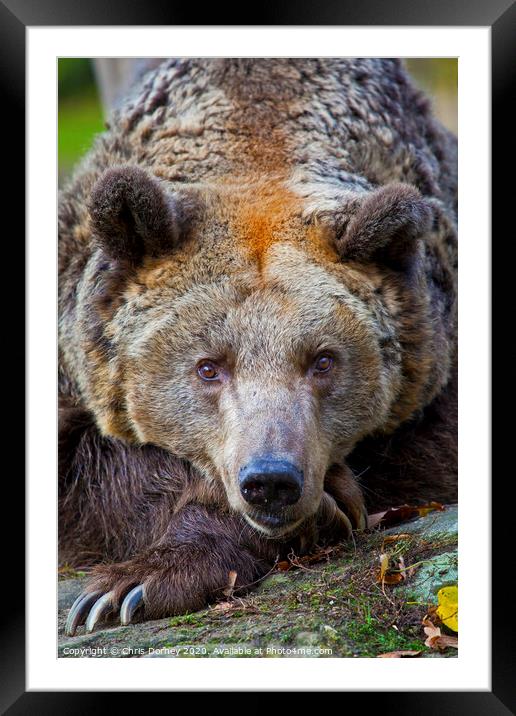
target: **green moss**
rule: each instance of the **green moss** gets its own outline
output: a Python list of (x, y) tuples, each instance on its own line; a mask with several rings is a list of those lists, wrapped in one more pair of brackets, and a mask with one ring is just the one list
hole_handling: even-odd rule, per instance
[(199, 626), (205, 624), (205, 612), (194, 612), (196, 613), (191, 613), (174, 617), (169, 621), (169, 626), (174, 627), (186, 625), (192, 625)]
[(385, 625), (376, 620), (371, 618), (368, 623), (353, 621), (347, 623), (344, 628), (344, 637), (354, 644), (354, 649), (359, 656), (376, 656), (383, 653), (400, 650), (425, 650), (423, 640), (412, 633), (410, 629), (401, 632), (391, 627), (386, 629)]
[(289, 627), (289, 628), (284, 629), (280, 635), (279, 640), (280, 642), (285, 643), (291, 643), (295, 637), (296, 631), (293, 627)]

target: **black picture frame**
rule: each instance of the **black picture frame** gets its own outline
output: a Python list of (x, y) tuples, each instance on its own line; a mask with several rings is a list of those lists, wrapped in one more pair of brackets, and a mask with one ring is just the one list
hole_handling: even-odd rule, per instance
[[(508, 155), (509, 139), (514, 133), (514, 114), (509, 108), (515, 68), (516, 5), (510, 0), (434, 0), (430, 3), (423, 0), (363, 0), (359, 2), (323, 0), (292, 3), (278, 0), (273, 4), (260, 5), (260, 16), (253, 23), (235, 13), (235, 9), (217, 4), (202, 10), (203, 25), (301, 25), (482, 26), (491, 28), (492, 94), (492, 236), (501, 243), (513, 199), (513, 181), (503, 181), (503, 170), (512, 159)], [(11, 160), (3, 166), (9, 180), (3, 204), (16, 219), (10, 234), (14, 237), (4, 247), (7, 265), (25, 260), (24, 244), (20, 235), (24, 230), (25, 202), (25, 50), (26, 28), (35, 26), (168, 25), (198, 25), (199, 8), (163, 0), (91, 0), (81, 3), (68, 0), (0, 0), (0, 52), (3, 107), (3, 146), (12, 150)], [(514, 554), (502, 524), (493, 520), (492, 549), (492, 692), (360, 692), (360, 708), (378, 708), (383, 713), (410, 714), (467, 714), (498, 715), (514, 713), (516, 708), (513, 640), (511, 636), (512, 610), (505, 581), (512, 570)], [(11, 715), (26, 714), (86, 713), (116, 708), (115, 701), (121, 694), (86, 692), (25, 692), (25, 616), (21, 586), (24, 582), (24, 545), (22, 528), (8, 528), (5, 521), (4, 531), (16, 537), (6, 542), (10, 548), (2, 551), (4, 580), (3, 585), (9, 608), (1, 611), (2, 645), (0, 652), (0, 710)], [(509, 421), (501, 420), (492, 436), (493, 475), (497, 464), (500, 468), (493, 482), (493, 515), (504, 516), (500, 503), (507, 500), (504, 486), (511, 477), (502, 463), (502, 446), (510, 444)], [(493, 252), (493, 286), (497, 288), (492, 300), (493, 329), (495, 333), (503, 319), (504, 306), (511, 305), (511, 285), (501, 279), (501, 262), (496, 261), (501, 249)], [(24, 524), (24, 485), (18, 468), (9, 482), (8, 509), (15, 526)], [(20, 346), (24, 345), (22, 322), (14, 313), (5, 317), (4, 330), (14, 348), (12, 354), (20, 369), (22, 365)], [(497, 374), (511, 375), (508, 353), (500, 359)], [(493, 385), (493, 410), (502, 401)], [(508, 264), (509, 240), (508, 236), (504, 246), (504, 266)], [(356, 694), (347, 692), (342, 708), (350, 709), (349, 698)], [(141, 699), (135, 694), (131, 694), (132, 707)], [(24, 405), (20, 390), (16, 399)], [(489, 579), (489, 575), (479, 575), (479, 579)], [(503, 396), (508, 399), (506, 385)]]

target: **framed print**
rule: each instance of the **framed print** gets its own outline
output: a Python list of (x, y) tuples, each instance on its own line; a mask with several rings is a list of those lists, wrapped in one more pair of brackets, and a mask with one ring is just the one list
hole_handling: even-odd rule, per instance
[[(26, 148), (26, 208), (14, 180), (9, 201), (27, 221), (27, 347), (26, 612), (17, 598), (5, 626), (3, 708), (9, 713), (71, 711), (78, 696), (93, 707), (96, 691), (357, 691), (402, 713), (466, 708), (470, 713), (509, 713), (515, 703), (500, 593), (491, 586), (491, 569), (501, 568), (504, 546), (490, 509), (501, 488), (490, 480), (490, 233), (507, 209), (506, 184), (490, 194), (490, 167), (500, 165), (500, 140), (511, 133), (503, 104), (512, 76), (514, 6), (434, 8), (432, 18), (423, 4), (399, 2), (387, 10), (370, 2), (359, 8), (280, 9), (252, 25), (225, 24), (207, 14), (202, 25), (190, 25), (188, 13), (150, 3), (144, 8), (2, 2), (2, 28), (9, 145)], [(444, 428), (429, 427), (434, 454), (415, 431), (399, 436), (448, 387), (456, 350), (455, 304), (458, 294), (458, 502), (453, 488), (434, 489), (439, 473), (450, 474)], [(458, 104), (444, 93), (434, 100), (440, 130), (415, 84), (424, 85), (423, 62), (458, 80)], [(64, 116), (63, 71), (79, 64), (103, 93), (83, 114), (74, 113), (82, 99), (71, 91)], [(57, 382), (70, 439), (58, 454), (70, 456), (57, 490)], [(388, 452), (411, 442), (412, 451), (396, 454), (398, 492), (386, 469)], [(124, 90), (124, 71), (144, 76), (141, 96)], [(24, 561), (19, 542), (6, 551), (13, 575)], [(186, 106), (179, 119), (167, 117), (171, 95)], [(425, 519), (442, 541), (437, 551), (428, 532), (416, 532)], [(461, 599), (460, 648), (456, 639), (456, 586)], [(13, 507), (25, 503), (20, 485), (13, 485)], [(418, 483), (414, 499), (398, 475)], [(332, 538), (337, 524), (356, 541)], [(346, 87), (342, 107), (330, 82)], [(59, 267), (59, 332), (56, 323), (57, 263)], [(242, 72), (242, 94), (228, 79)], [(453, 143), (458, 136), (458, 195)], [(107, 116), (107, 132), (89, 150)], [(406, 59), (410, 80), (398, 68), (398, 58)], [(78, 170), (74, 144), (86, 157)], [(20, 154), (8, 166), (22, 173)], [(321, 126), (309, 123), (312, 104)], [(221, 136), (241, 137), (230, 146)], [(59, 213), (61, 244), (55, 243)], [(458, 282), (455, 242), (459, 235)]]

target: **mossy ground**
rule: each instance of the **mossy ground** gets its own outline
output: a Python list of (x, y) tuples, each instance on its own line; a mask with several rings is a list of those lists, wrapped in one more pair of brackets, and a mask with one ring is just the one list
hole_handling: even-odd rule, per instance
[[(253, 593), (242, 597), (236, 595), (226, 602), (199, 612), (123, 627), (113, 624), (86, 636), (81, 629), (73, 639), (60, 637), (59, 655), (64, 656), (179, 656), (183, 657), (258, 656), (376, 657), (387, 652), (402, 650), (421, 651), (422, 656), (432, 653), (424, 644), (425, 636), (421, 622), (433, 601), (418, 601), (410, 591), (410, 583), (422, 565), (431, 564), (432, 557), (456, 549), (457, 533), (434, 533), (427, 539), (417, 531), (400, 537), (378, 532), (356, 536), (354, 544), (338, 545), (319, 562), (272, 572)], [(379, 583), (380, 554), (388, 553), (392, 567), (397, 567), (402, 556), (405, 566), (418, 565), (414, 571), (406, 570), (407, 578), (394, 587)], [(447, 650), (443, 656), (455, 656), (457, 651)], [(404, 531), (401, 525), (396, 531), (402, 535)], [(61, 622), (67, 613), (63, 610)]]

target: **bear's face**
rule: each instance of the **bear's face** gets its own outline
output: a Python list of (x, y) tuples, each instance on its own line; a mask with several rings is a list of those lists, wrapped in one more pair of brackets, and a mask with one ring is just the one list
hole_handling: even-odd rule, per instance
[(341, 462), (357, 440), (383, 421), (390, 404), (398, 366), (384, 367), (377, 326), (364, 306), (332, 274), (313, 264), (303, 252), (289, 244), (278, 243), (271, 248), (261, 275), (258, 270), (222, 277), (209, 284), (200, 284), (154, 310), (138, 315), (127, 307), (128, 319), (133, 321), (132, 340), (126, 347), (126, 392), (129, 417), (141, 442), (155, 443), (192, 462), (209, 477), (222, 480), (231, 506), (258, 523), (258, 509), (246, 500), (241, 487), (242, 473), (258, 461), (283, 462), (293, 466), (302, 476), (301, 498), (282, 512), (283, 520), (292, 525), (317, 510), (323, 489), (324, 478), (331, 465)]
[[(347, 247), (358, 252), (358, 260), (342, 261), (342, 250), (327, 227), (305, 223), (295, 201), (286, 196), (272, 203), (256, 197), (221, 198), (220, 192), (215, 200), (203, 198), (204, 209), (191, 223), (188, 239), (171, 249), (131, 259), (122, 299), (110, 319), (107, 330), (116, 349), (120, 400), (132, 432), (141, 443), (153, 443), (192, 463), (210, 480), (222, 481), (230, 506), (259, 530), (278, 537), (294, 530), (320, 507), (326, 474), (336, 465), (341, 465), (358, 440), (386, 424), (400, 389), (402, 358), (396, 328), (397, 298), (395, 288), (384, 290), (386, 272), (363, 258), (370, 250), (366, 228), (355, 229), (356, 241)], [(92, 223), (101, 242), (106, 229), (97, 222)], [(399, 245), (390, 260), (401, 262)], [(110, 251), (109, 235), (101, 256)], [(158, 209), (166, 205), (159, 194)]]

